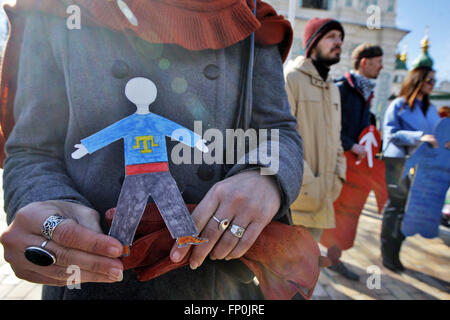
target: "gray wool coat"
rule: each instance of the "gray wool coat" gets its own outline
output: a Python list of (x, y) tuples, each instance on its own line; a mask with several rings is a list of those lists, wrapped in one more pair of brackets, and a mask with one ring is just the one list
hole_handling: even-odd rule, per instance
[[(14, 108), (16, 125), (6, 144), (7, 159), (4, 164), (5, 211), (11, 224), (17, 210), (32, 202), (50, 200), (60, 200), (76, 202), (93, 208), (99, 212), (105, 233), (109, 230), (104, 221), (104, 211), (116, 206), (124, 175), (123, 142), (118, 141), (77, 161), (71, 158), (74, 146), (82, 139), (135, 112), (135, 107), (124, 95), (125, 84), (133, 77), (147, 77), (157, 85), (158, 97), (150, 107), (151, 111), (193, 130), (194, 120), (202, 121), (203, 129), (216, 128), (224, 132), (228, 128), (233, 128), (233, 118), (238, 105), (242, 42), (221, 50), (189, 51), (179, 46), (170, 44), (152, 44), (131, 35), (119, 34), (107, 29), (84, 26), (79, 30), (67, 30), (65, 19), (32, 12), (27, 17), (20, 61), (18, 87)], [(232, 270), (231, 262), (214, 262), (208, 260), (194, 272), (188, 267), (179, 269), (147, 282), (138, 282), (134, 271), (125, 271), (123, 282), (112, 284), (81, 284), (81, 290), (44, 286), (43, 299), (240, 299), (261, 297), (258, 289), (251, 284), (243, 284)], [(302, 181), (303, 161), (302, 141), (296, 129), (296, 119), (291, 115), (284, 83), (281, 58), (276, 46), (256, 46), (253, 86), (254, 102), (252, 128), (279, 129), (279, 170), (276, 176), (282, 196), (282, 207), (275, 219), (282, 220), (288, 218), (288, 208), (298, 195)], [(187, 203), (198, 203), (212, 186), (220, 180), (253, 167), (247, 164), (237, 164), (225, 173), (223, 165), (189, 164), (175, 165), (169, 161), (170, 170)], [(168, 155), (176, 143), (168, 141)]]

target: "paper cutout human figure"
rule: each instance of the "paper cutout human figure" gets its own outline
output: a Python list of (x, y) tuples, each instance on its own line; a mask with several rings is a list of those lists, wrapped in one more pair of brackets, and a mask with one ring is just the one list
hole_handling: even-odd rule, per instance
[(450, 118), (445, 118), (440, 121), (435, 128), (434, 135), (440, 146), (436, 149), (427, 143), (423, 143), (410, 158), (406, 161), (403, 176), (405, 178), (412, 168), (415, 168), (403, 222), (402, 225), (402, 231), (405, 236), (411, 236), (417, 233), (426, 238), (433, 238), (439, 236), (439, 226), (441, 221), (442, 209), (445, 202), (446, 193), (450, 186), (450, 150), (445, 146), (450, 140)]
[[(358, 162), (356, 156), (350, 151), (345, 152), (347, 163), (346, 181), (344, 182), (342, 190), (337, 200), (333, 203), (335, 214), (336, 228), (332, 229), (326, 229), (323, 231), (320, 243), (329, 249), (335, 246), (342, 250), (347, 250), (353, 247), (360, 215), (365, 205), (370, 192), (374, 191), (378, 208), (378, 212), (381, 213), (388, 198), (385, 177), (385, 167), (384, 162), (375, 157), (381, 142), (380, 134), (374, 126), (370, 126), (361, 133), (359, 139), (359, 143), (366, 142), (365, 147), (371, 146), (371, 152), (366, 156), (372, 158)], [(375, 143), (371, 140), (375, 138)]]
[(169, 171), (167, 150), (165, 138), (167, 136), (191, 147), (195, 147), (203, 152), (208, 152), (205, 142), (200, 136), (176, 123), (149, 111), (149, 105), (155, 101), (157, 96), (157, 88), (151, 80), (144, 78), (133, 78), (127, 84), (125, 90), (126, 97), (137, 106), (137, 112), (82, 140), (80, 144), (75, 145), (76, 151), (71, 155), (75, 159), (79, 159), (86, 155), (91, 154), (120, 139), (124, 139), (126, 175), (117, 204), (116, 211), (109, 234), (120, 241), (125, 247), (125, 255), (129, 254), (129, 250), (149, 197), (152, 197), (160, 212), (171, 234), (172, 238), (176, 239), (179, 247), (207, 242), (206, 239), (197, 238), (198, 231), (191, 216), (188, 211), (175, 181)]
[[(367, 154), (368, 155), (364, 158), (367, 159), (369, 168), (373, 168), (373, 159), (377, 149), (379, 148), (379, 142), (378, 144), (377, 139), (378, 137), (378, 141), (382, 141), (381, 140), (379, 133), (376, 129), (375, 126), (371, 126), (368, 128), (368, 132), (364, 134), (367, 130), (367, 129), (363, 131), (363, 133), (362, 137), (359, 142), (360, 145), (364, 145), (365, 150)], [(356, 161), (356, 165), (359, 165), (362, 161)], [(376, 133), (379, 135), (376, 139), (375, 134)]]

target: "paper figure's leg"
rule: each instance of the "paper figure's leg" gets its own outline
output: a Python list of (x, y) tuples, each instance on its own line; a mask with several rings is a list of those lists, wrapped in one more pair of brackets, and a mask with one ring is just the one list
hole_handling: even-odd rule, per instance
[(138, 226), (146, 206), (148, 200), (149, 194), (146, 192), (143, 181), (140, 177), (140, 175), (136, 175), (132, 176), (127, 176), (124, 181), (114, 216), (109, 235), (117, 239), (125, 246), (124, 255), (127, 255), (132, 243)]
[[(161, 215), (173, 238), (177, 240), (179, 245), (198, 244), (207, 242), (203, 239), (196, 238), (198, 231), (192, 218), (187, 208), (175, 181), (169, 172), (158, 172), (145, 175), (148, 177), (146, 184), (151, 186), (151, 190), (150, 193), (161, 214)], [(180, 243), (180, 238), (183, 238), (183, 243)]]

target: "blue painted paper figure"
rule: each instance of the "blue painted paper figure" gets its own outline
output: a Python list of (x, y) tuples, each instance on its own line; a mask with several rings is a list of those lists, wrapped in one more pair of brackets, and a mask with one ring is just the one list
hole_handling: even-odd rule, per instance
[(148, 200), (149, 195), (153, 198), (172, 236), (180, 247), (190, 244), (200, 244), (208, 241), (197, 237), (198, 231), (190, 214), (186, 207), (183, 199), (175, 181), (169, 172), (167, 151), (165, 137), (171, 137), (191, 147), (195, 147), (203, 152), (208, 152), (205, 142), (199, 135), (170, 120), (150, 112), (148, 106), (156, 100), (157, 88), (153, 82), (145, 78), (133, 78), (127, 84), (125, 90), (126, 97), (137, 106), (137, 112), (82, 140), (80, 144), (74, 145), (77, 150), (71, 155), (75, 159), (79, 159), (87, 154), (91, 154), (120, 139), (124, 139), (126, 175), (121, 191), (109, 235), (119, 240), (126, 249), (124, 255), (128, 255), (136, 231)]
[(405, 236), (411, 236), (417, 233), (421, 234), (424, 238), (433, 238), (438, 236), (441, 219), (441, 213), (445, 200), (446, 193), (450, 185), (450, 152), (449, 148), (450, 134), (450, 119), (447, 118), (440, 121), (436, 127), (434, 136), (438, 142), (439, 147), (435, 149), (429, 143), (423, 143), (411, 157), (406, 161), (404, 173), (404, 177), (409, 173), (412, 168), (415, 168), (415, 173), (402, 226), (402, 231)]

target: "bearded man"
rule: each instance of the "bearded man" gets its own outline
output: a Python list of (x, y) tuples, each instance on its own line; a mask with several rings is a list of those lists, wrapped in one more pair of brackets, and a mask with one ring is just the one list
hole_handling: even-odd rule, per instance
[(345, 33), (341, 24), (337, 20), (312, 18), (305, 27), (303, 43), (305, 50), (305, 56), (301, 56), (286, 66), (285, 77), (288, 96), (292, 112), (298, 120), (297, 128), (303, 139), (304, 155), (304, 171), (303, 182), (300, 195), (291, 206), (294, 224), (306, 226), (315, 239), (319, 242), (323, 228), (335, 228), (335, 217), (333, 203), (339, 195), (346, 176), (346, 163), (340, 138), (341, 128), (341, 104), (339, 91), (329, 76), (330, 67), (340, 61), (341, 49)]

